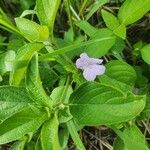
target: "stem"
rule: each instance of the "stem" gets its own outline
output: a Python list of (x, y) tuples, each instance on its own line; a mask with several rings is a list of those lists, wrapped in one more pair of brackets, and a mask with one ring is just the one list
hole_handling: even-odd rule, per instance
[(77, 19), (78, 20), (82, 20), (80, 18), (76, 12), (70, 4), (70, 8), (72, 12)]
[(70, 26), (72, 30), (73, 31), (74, 31), (73, 28), (73, 24), (71, 16), (70, 7), (69, 8), (70, 4), (70, 1), (68, 0), (64, 0), (64, 5), (65, 3), (66, 10), (68, 17)]
[(85, 8), (88, 1), (89, 0), (84, 0), (84, 1), (79, 12), (79, 15), (80, 17), (83, 12)]
[(70, 85), (69, 82), (70, 84), (70, 76), (68, 76), (67, 79), (65, 87), (62, 93), (61, 99), (60, 97), (62, 103), (64, 103), (66, 100), (66, 95), (68, 91), (68, 89)]
[(53, 0), (52, 2), (51, 0), (53, 7), (53, 9), (51, 13), (52, 13), (51, 17), (50, 15), (51, 19), (49, 23), (49, 25), (50, 37), (52, 41), (54, 40), (54, 36), (53, 33), (54, 29), (54, 25), (56, 17), (56, 16), (59, 6), (61, 2), (61, 0)]
[(74, 123), (72, 119), (71, 120), (67, 122), (67, 127), (69, 131), (69, 133), (70, 133), (73, 140), (78, 150), (86, 150), (79, 136), (76, 128)]

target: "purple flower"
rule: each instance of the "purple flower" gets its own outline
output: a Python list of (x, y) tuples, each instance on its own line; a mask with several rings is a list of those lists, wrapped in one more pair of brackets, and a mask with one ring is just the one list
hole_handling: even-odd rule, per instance
[(104, 74), (105, 70), (105, 66), (103, 65), (101, 65), (103, 61), (102, 59), (91, 58), (89, 57), (88, 56), (86, 53), (83, 53), (81, 54), (79, 59), (77, 59), (76, 63), (76, 67), (83, 70), (83, 75), (86, 80), (91, 81), (95, 80), (95, 79), (97, 75), (101, 75)]

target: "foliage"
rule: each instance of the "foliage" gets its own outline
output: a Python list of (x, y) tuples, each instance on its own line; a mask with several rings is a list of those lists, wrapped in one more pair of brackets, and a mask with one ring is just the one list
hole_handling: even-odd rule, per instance
[[(47, 150), (64, 150), (68, 149), (68, 140), (70, 134), (78, 150), (85, 150), (86, 147), (80, 138), (78, 131), (82, 129), (86, 126), (95, 126), (104, 125), (113, 130), (117, 136), (113, 144), (114, 150), (148, 150), (149, 145), (146, 140), (145, 136), (140, 130), (139, 123), (150, 118), (149, 80), (150, 50), (150, 44), (146, 41), (141, 40), (134, 42), (134, 38), (128, 35), (131, 27), (141, 22), (148, 16), (147, 14), (150, 9), (150, 0), (127, 0), (115, 2), (104, 0), (97, 0), (93, 1), (84, 0), (78, 1), (66, 0), (62, 1), (58, 0), (36, 0), (35, 4), (28, 1), (14, 0), (9, 4), (13, 6), (20, 3), (20, 8), (15, 17), (10, 19), (8, 14), (4, 12), (5, 8), (2, 2), (2, 8), (0, 8), (0, 27), (2, 30), (0, 38), (0, 137), (0, 145), (13, 142), (9, 150), (22, 150), (26, 149)], [(105, 74), (97, 76), (96, 81), (86, 81), (83, 76), (81, 71), (77, 69), (75, 62), (81, 53), (86, 53), (97, 66), (102, 63), (97, 62), (102, 60), (105, 67)], [(118, 8), (117, 12), (110, 6), (115, 4)], [(88, 66), (86, 60), (83, 59), (83, 66)], [(63, 30), (64, 36), (59, 32)], [(97, 21), (93, 20), (97, 17)]]

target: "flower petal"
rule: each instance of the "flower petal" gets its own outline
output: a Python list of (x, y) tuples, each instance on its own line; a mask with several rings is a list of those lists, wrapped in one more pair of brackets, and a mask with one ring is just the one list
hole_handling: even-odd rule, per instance
[(80, 56), (81, 59), (89, 59), (88, 55), (86, 53), (82, 53)]
[(76, 63), (76, 67), (80, 69), (83, 69), (87, 67), (88, 65), (88, 63), (90, 59), (86, 53), (83, 53), (81, 54), (79, 59), (77, 59)]
[(90, 58), (90, 62), (93, 64), (101, 64), (103, 61), (103, 59)]
[(92, 69), (91, 67), (92, 72), (94, 72), (94, 74), (99, 75), (100, 75), (104, 74), (106, 69), (104, 65), (92, 65)]
[(84, 64), (81, 58), (80, 58), (76, 60), (76, 67), (80, 69), (83, 69)]
[(84, 78), (88, 81), (94, 81), (96, 77), (96, 74), (93, 72), (91, 71), (93, 70), (88, 68), (84, 70), (83, 73)]

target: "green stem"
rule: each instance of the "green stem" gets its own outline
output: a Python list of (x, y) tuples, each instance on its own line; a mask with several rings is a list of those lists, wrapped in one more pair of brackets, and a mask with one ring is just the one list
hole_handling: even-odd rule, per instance
[(68, 76), (67, 79), (65, 87), (62, 93), (61, 100), (62, 103), (66, 102), (65, 99), (66, 101), (66, 97), (68, 90), (68, 89), (70, 85), (70, 76)]
[(74, 31), (73, 26), (72, 18), (71, 18), (70, 5), (70, 1), (68, 0), (64, 0), (64, 5), (65, 3), (66, 10), (68, 17), (70, 26), (72, 30), (73, 31)]
[(77, 20), (81, 20), (77, 13), (76, 12), (70, 4), (70, 8), (72, 12), (76, 18)]
[(86, 150), (78, 134), (77, 130), (73, 121), (74, 120), (71, 120), (67, 122), (67, 127), (69, 131), (69, 133), (70, 133), (73, 140), (78, 150)]
[(5, 20), (0, 19), (0, 24), (7, 28), (13, 32), (14, 32), (20, 35), (21, 34), (18, 29), (14, 26), (11, 25), (4, 21)]
[(81, 16), (85, 8), (88, 1), (89, 0), (84, 0), (84, 1), (79, 12), (79, 16)]

